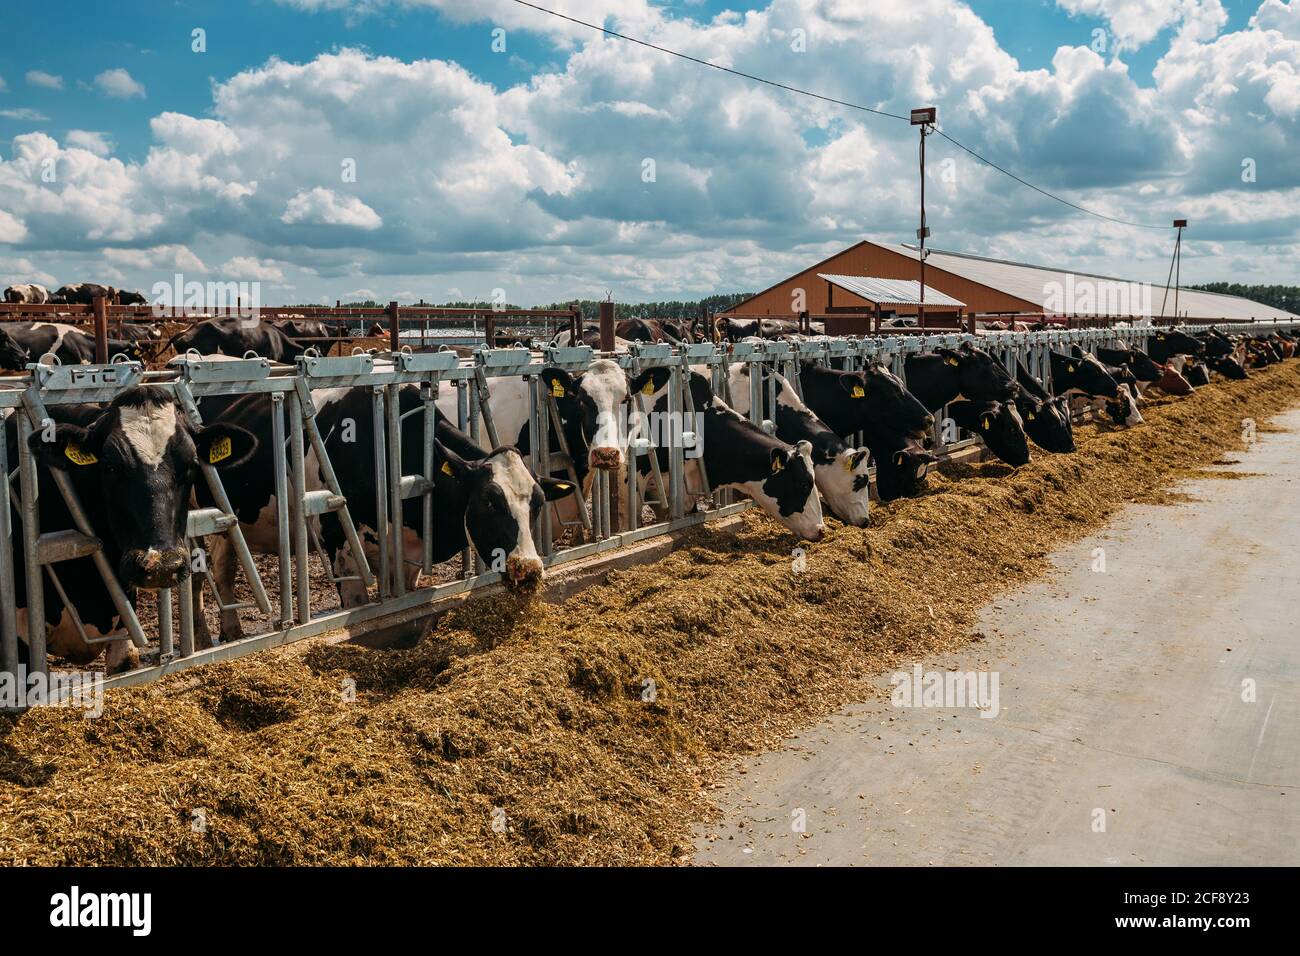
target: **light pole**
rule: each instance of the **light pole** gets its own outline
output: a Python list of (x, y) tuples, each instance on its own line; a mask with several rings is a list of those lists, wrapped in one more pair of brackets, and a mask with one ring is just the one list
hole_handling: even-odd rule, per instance
[(920, 288), (918, 312), (918, 327), (925, 328), (925, 262), (927, 253), (925, 247), (926, 239), (929, 235), (929, 230), (926, 224), (925, 203), (925, 151), (926, 137), (932, 132), (937, 114), (937, 107), (913, 109), (910, 114), (911, 125), (920, 127), (920, 224), (916, 234), (919, 241)]
[[(1183, 229), (1187, 227), (1188, 223), (1187, 219), (1177, 219), (1173, 221), (1173, 225), (1177, 230), (1177, 236), (1171, 265), (1170, 276), (1173, 282), (1175, 301), (1175, 321), (1178, 317), (1178, 305), (1181, 264), (1181, 237)], [(1161, 317), (1164, 318), (1164, 309), (1168, 297), (1170, 280), (1167, 279), (1165, 294), (1162, 300)]]

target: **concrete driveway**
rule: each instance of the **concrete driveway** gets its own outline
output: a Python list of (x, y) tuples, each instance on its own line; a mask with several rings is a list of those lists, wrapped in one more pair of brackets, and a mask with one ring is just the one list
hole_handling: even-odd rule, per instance
[(854, 706), (743, 767), (719, 799), (726, 817), (697, 831), (697, 864), (902, 865), (1207, 865), (1300, 864), (1300, 429), (1299, 409), (1278, 420), (1288, 431), (1266, 434), (1228, 470), (1255, 474), (1235, 480), (1197, 480), (1181, 487), (1198, 501), (1173, 507), (1129, 506), (1105, 531), (1054, 554), (1052, 573), (983, 609), (979, 629), (985, 637), (953, 655), (920, 662), (927, 670), (997, 674), (999, 714), (983, 719), (977, 709), (948, 706), (896, 708), (887, 700)]

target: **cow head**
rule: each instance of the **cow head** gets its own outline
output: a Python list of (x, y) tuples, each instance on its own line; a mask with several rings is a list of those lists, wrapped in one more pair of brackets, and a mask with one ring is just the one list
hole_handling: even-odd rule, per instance
[(815, 363), (804, 362), (801, 372), (801, 380), (804, 384), (805, 399), (816, 414), (842, 437), (864, 429), (874, 433), (925, 438), (934, 422), (933, 416), (888, 367), (875, 361), (862, 370), (850, 372), (833, 370)]
[(1204, 343), (1180, 329), (1170, 328), (1153, 332), (1148, 339), (1148, 351), (1159, 358), (1166, 359), (1177, 354), (1190, 355), (1200, 355), (1205, 348)]
[(30, 359), (28, 351), (20, 346), (16, 340), (0, 325), (0, 369), (15, 371), (23, 371)]
[(826, 510), (843, 523), (856, 527), (866, 527), (869, 522), (869, 451), (865, 448), (857, 449), (845, 445), (823, 464), (814, 453), (816, 486), (825, 499)]
[[(543, 383), (555, 400), (560, 416), (566, 427), (566, 434), (581, 439), (579, 447), (569, 449), (576, 454), (584, 446), (587, 450), (587, 463), (589, 468), (609, 471), (616, 470), (623, 465), (622, 442), (619, 435), (620, 410), (629, 397), (630, 384), (624, 370), (614, 360), (598, 359), (584, 372), (574, 375), (562, 369), (549, 367), (540, 372)], [(643, 372), (632, 384), (643, 389), (648, 381), (655, 391), (667, 381), (669, 370), (664, 367)]]
[(947, 365), (955, 369), (959, 382), (960, 394), (969, 400), (982, 401), (1011, 401), (1019, 390), (1005, 366), (990, 354), (974, 346), (968, 340), (958, 349), (940, 348), (936, 350)]
[(1120, 384), (1117, 388), (1117, 394), (1115, 398), (1106, 402), (1107, 413), (1116, 424), (1132, 426), (1142, 423), (1144, 419), (1137, 407), (1136, 399), (1130, 386), (1126, 384)]
[(1026, 433), (1035, 444), (1047, 451), (1055, 453), (1070, 453), (1076, 451), (1072, 430), (1072, 420), (1068, 398), (1051, 398), (1047, 399), (1030, 399), (1018, 405)]
[(1020, 415), (1014, 403), (990, 402), (955, 402), (948, 405), (949, 414), (964, 428), (980, 435), (986, 446), (997, 458), (1015, 467), (1028, 464), (1030, 457), (1028, 442)]
[(1182, 396), (1191, 394), (1194, 390), (1192, 386), (1179, 370), (1170, 365), (1163, 365), (1161, 379), (1156, 381), (1155, 386), (1170, 394)]
[(173, 587), (188, 578), (190, 557), (184, 541), (191, 489), (204, 463), (221, 469), (242, 463), (257, 449), (257, 437), (241, 427), (220, 422), (194, 431), (184, 421), (173, 394), (158, 386), (136, 386), (121, 393), (86, 427), (67, 422), (37, 429), (30, 439), (33, 452), (42, 464), (75, 474), (79, 487), (89, 489), (96, 500), (84, 501), (101, 530), (107, 528), (106, 540), (120, 556), (118, 574), (123, 585), (148, 589)]
[(1231, 380), (1243, 380), (1249, 377), (1245, 369), (1235, 358), (1228, 355), (1208, 359), (1208, 364), (1212, 370)]
[(505, 584), (511, 588), (534, 587), (542, 581), (543, 567), (532, 533), (532, 527), (546, 502), (556, 500), (574, 492), (573, 482), (534, 476), (515, 447), (507, 446), (496, 449), (484, 459), (470, 462), (436, 442), (435, 455), (440, 461), (439, 468), (459, 482), (466, 497), (464, 525), (468, 540), (481, 559), (491, 567), (503, 558), (502, 571)]
[(766, 449), (766, 456), (757, 456), (753, 462), (755, 476), (739, 485), (762, 509), (804, 540), (820, 541), (825, 533), (820, 497), (817, 490), (810, 442), (801, 439), (796, 445)]
[(1049, 353), (1053, 383), (1058, 394), (1074, 394), (1115, 399), (1119, 397), (1119, 385), (1101, 363), (1091, 354), (1069, 355), (1053, 351)]
[(1142, 350), (1134, 348), (1129, 350), (1129, 358), (1127, 365), (1138, 380), (1144, 382), (1153, 382), (1158, 380), (1162, 374), (1161, 366)]
[(1183, 374), (1187, 381), (1193, 386), (1200, 386), (1209, 385), (1210, 383), (1207, 367), (1203, 363), (1195, 362), (1189, 362), (1184, 367)]
[(938, 461), (937, 457), (913, 442), (904, 441), (895, 446), (873, 449), (876, 471), (877, 493), (882, 501), (891, 501), (904, 497), (914, 497), (920, 494), (925, 486), (925, 480), (931, 465)]

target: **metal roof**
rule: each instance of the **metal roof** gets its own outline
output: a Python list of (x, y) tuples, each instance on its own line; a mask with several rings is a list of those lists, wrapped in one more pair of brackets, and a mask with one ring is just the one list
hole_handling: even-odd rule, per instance
[[(1138, 283), (1124, 279), (1001, 260), (952, 251), (930, 249), (926, 264), (1036, 304), (1047, 313), (1086, 316), (1161, 316), (1165, 290), (1163, 285)], [(1178, 316), (1205, 319), (1295, 319), (1300, 317), (1280, 309), (1237, 296), (1180, 288), (1178, 292)], [(916, 246), (876, 242), (879, 246), (915, 259)], [(1163, 316), (1174, 317), (1174, 295), (1171, 287)]]
[[(917, 281), (871, 277), (851, 276), (818, 273), (819, 277), (838, 287), (879, 305), (889, 306), (898, 305), (913, 306), (921, 304), (920, 300), (921, 284)], [(927, 285), (925, 289), (925, 305), (964, 308), (966, 304)]]

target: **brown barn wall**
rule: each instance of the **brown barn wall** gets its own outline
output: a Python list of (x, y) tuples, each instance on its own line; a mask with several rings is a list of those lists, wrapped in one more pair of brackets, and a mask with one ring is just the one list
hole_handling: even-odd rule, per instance
[[(813, 314), (823, 314), (827, 306), (827, 283), (816, 274), (823, 273), (912, 280), (919, 280), (919, 266), (915, 259), (864, 241), (792, 277), (738, 305), (731, 312), (740, 315), (767, 315), (791, 318), (794, 289), (804, 288), (807, 311)], [(1024, 312), (1041, 313), (1041, 306), (934, 267), (927, 264), (926, 285), (966, 303), (968, 313)], [(833, 304), (837, 307), (866, 303), (843, 289), (835, 289)], [(914, 313), (915, 309), (897, 309), (902, 314)]]

